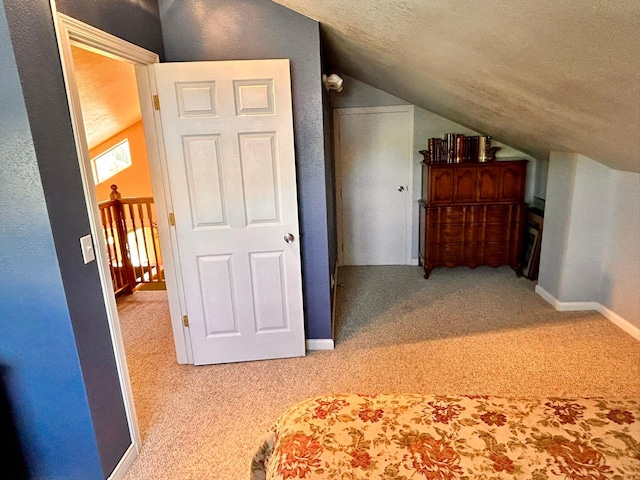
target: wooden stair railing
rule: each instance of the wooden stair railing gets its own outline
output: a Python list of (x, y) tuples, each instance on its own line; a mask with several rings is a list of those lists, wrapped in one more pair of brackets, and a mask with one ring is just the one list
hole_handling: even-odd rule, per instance
[(117, 189), (117, 185), (111, 185), (110, 201), (99, 202), (99, 207), (104, 237), (106, 242), (109, 261), (109, 266), (115, 294), (132, 294), (135, 288), (143, 284), (158, 284), (164, 287), (164, 273), (158, 237), (155, 208), (153, 197), (139, 197), (123, 198)]

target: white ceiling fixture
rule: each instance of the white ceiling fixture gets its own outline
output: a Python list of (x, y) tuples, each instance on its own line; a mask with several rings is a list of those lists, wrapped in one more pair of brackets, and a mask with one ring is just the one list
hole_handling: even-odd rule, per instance
[(340, 76), (336, 74), (332, 74), (328, 76), (326, 74), (322, 74), (322, 79), (324, 86), (326, 90), (333, 90), (337, 92), (342, 92), (344, 85), (344, 80)]

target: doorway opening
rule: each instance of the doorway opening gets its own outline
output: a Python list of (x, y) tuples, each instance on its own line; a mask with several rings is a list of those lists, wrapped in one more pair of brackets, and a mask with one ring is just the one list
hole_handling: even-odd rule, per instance
[(98, 51), (76, 44), (71, 47), (73, 68), (91, 166), (89, 184), (93, 178), (93, 192), (99, 211), (100, 235), (93, 240), (100, 243), (107, 253), (108, 267), (118, 312), (118, 316), (141, 439), (145, 439), (150, 423), (150, 414), (153, 410), (153, 377), (141, 373), (151, 348), (163, 350), (175, 362), (175, 355), (172, 346), (170, 321), (162, 255), (160, 246), (156, 212), (134, 66), (127, 62), (109, 57)]
[(140, 289), (165, 289), (164, 271), (157, 224), (157, 214), (154, 201), (134, 68), (129, 64), (77, 46), (72, 46), (73, 63), (95, 188), (94, 189), (99, 208), (103, 238), (108, 255), (109, 271), (116, 296), (131, 294)]

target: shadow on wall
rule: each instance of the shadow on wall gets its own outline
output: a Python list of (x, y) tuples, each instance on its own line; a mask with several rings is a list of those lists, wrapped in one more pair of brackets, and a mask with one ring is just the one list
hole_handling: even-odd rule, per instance
[(23, 451), (20, 443), (16, 426), (14, 421), (13, 410), (12, 406), (9, 401), (5, 380), (7, 373), (7, 368), (0, 364), (0, 450), (3, 454), (2, 466), (0, 470), (0, 480), (26, 480), (30, 478)]

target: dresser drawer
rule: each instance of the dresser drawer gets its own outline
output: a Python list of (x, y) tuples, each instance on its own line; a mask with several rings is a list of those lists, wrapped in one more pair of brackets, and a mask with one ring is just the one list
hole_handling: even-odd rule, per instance
[(501, 242), (508, 237), (509, 229), (509, 224), (506, 222), (501, 224), (495, 223), (487, 224), (482, 227), (479, 236), (483, 241), (488, 242)]
[(431, 251), (431, 263), (434, 265), (440, 265), (451, 266), (468, 264), (474, 261), (476, 244), (437, 244), (432, 246)]
[(438, 244), (445, 243), (467, 243), (475, 241), (475, 225), (471, 224), (442, 224), (438, 225), (431, 226), (431, 241)]
[(500, 242), (489, 242), (478, 246), (477, 252), (479, 264), (491, 265), (492, 266), (498, 266), (509, 262), (509, 255), (508, 246)]
[(428, 209), (429, 223), (430, 225), (443, 224), (460, 224), (473, 223), (475, 219), (476, 207), (468, 206), (452, 206), (450, 207), (432, 207)]
[(495, 204), (491, 205), (486, 205), (479, 208), (478, 223), (494, 223), (503, 224), (508, 222), (515, 211), (517, 207), (512, 204)]

